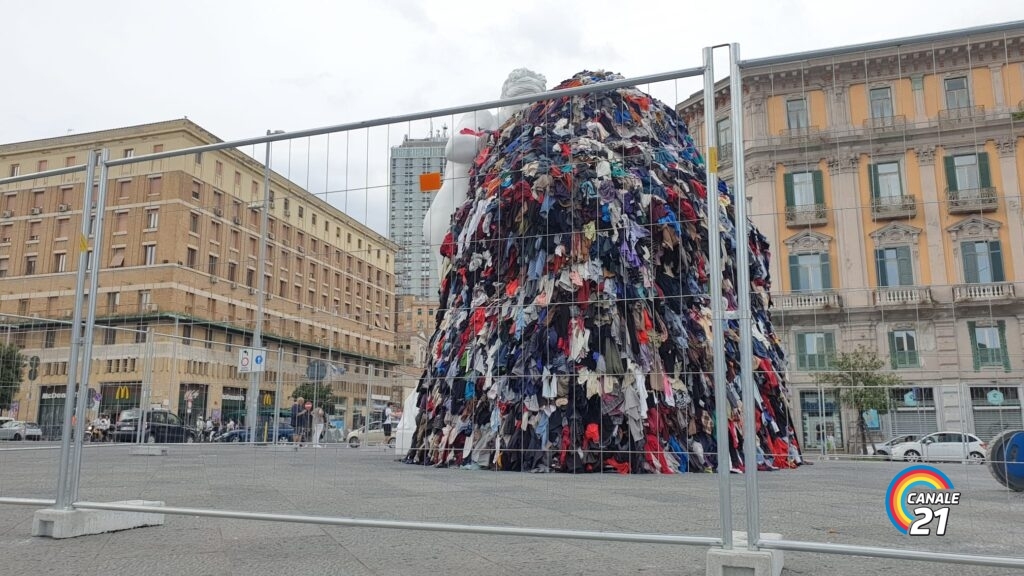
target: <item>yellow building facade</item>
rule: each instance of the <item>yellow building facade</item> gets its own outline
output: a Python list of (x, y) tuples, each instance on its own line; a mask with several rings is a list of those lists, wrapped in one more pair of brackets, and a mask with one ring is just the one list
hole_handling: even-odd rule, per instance
[[(817, 386), (814, 373), (829, 369), (833, 354), (866, 345), (906, 384), (889, 392), (891, 401), (874, 430), (876, 437), (950, 430), (967, 430), (987, 440), (1000, 430), (1021, 425), (1021, 383), (1024, 378), (1024, 219), (1021, 208), (1020, 183), (1024, 170), (1024, 29), (1018, 31), (865, 52), (854, 51), (824, 58), (743, 69), (746, 197), (752, 221), (772, 240), (773, 318), (785, 340), (796, 411), (806, 447), (815, 447), (830, 434), (846, 449), (857, 449), (856, 413), (841, 404), (842, 391)], [(727, 81), (717, 86), (714, 124), (707, 121), (699, 93), (677, 108), (702, 146), (709, 126), (717, 132), (725, 180), (731, 181), (732, 119)]]
[[(99, 412), (113, 415), (144, 402), (178, 412), (181, 417), (240, 417), (249, 388), (248, 374), (238, 374), (238, 347), (250, 346), (257, 313), (257, 264), (264, 182), (263, 165), (235, 149), (123, 165), (109, 169), (101, 255), (89, 254), (90, 266), (98, 265), (97, 328), (91, 378)], [(397, 245), (275, 172), (271, 180), (263, 336), (268, 352), (268, 371), (261, 380), (261, 405), (267, 409), (290, 406), (289, 393), (326, 365), (332, 367), (323, 378), (341, 398), (331, 409), (353, 426), (391, 400), (402, 400), (391, 374), (399, 359), (395, 344), (395, 258)], [(39, 421), (48, 435), (59, 434), (60, 411), (64, 401), (82, 217), (85, 172), (0, 185), (0, 337), (22, 348), (22, 354), (36, 364), (8, 409), (23, 419)], [(84, 164), (90, 150), (107, 148), (114, 159), (220, 142), (216, 137), (187, 119), (0, 146), (0, 177)]]

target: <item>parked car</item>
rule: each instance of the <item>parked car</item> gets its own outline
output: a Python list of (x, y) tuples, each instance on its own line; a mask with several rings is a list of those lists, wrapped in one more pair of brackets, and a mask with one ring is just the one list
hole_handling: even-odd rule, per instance
[(139, 437), (139, 417), (144, 414), (143, 422), (142, 439), (148, 443), (192, 443), (197, 440), (198, 432), (180, 419), (176, 414), (162, 410), (147, 410), (143, 412), (136, 410), (125, 410), (120, 414), (120, 418), (114, 427), (113, 438), (115, 442), (132, 442)]
[(974, 435), (955, 432), (943, 431), (927, 435), (916, 441), (906, 442), (892, 447), (890, 459), (912, 462), (927, 461), (968, 461), (978, 463), (984, 463), (987, 445)]
[(0, 426), (0, 440), (11, 440), (15, 441), (28, 440), (34, 440), (38, 441), (42, 439), (42, 432), (38, 424), (29, 422), (11, 420)]
[[(244, 442), (248, 441), (248, 429), (241, 427), (224, 433), (216, 437), (214, 441), (221, 442)], [(278, 441), (291, 442), (294, 432), (293, 428), (288, 424), (279, 424), (278, 429)], [(267, 440), (271, 439), (273, 435), (273, 430), (271, 425), (266, 430), (266, 436)], [(262, 426), (260, 430), (257, 434), (257, 442), (264, 442)]]
[(874, 455), (883, 456), (890, 456), (893, 447), (899, 444), (916, 441), (919, 437), (919, 435), (913, 434), (907, 434), (893, 437), (883, 443), (874, 445), (873, 450), (869, 447), (869, 453)]
[(393, 430), (391, 436), (385, 437), (382, 427), (381, 422), (371, 422), (367, 431), (366, 426), (360, 427), (350, 432), (347, 437), (347, 442), (351, 448), (356, 448), (365, 443), (370, 445), (379, 444), (387, 444), (390, 448), (394, 448), (396, 441)]

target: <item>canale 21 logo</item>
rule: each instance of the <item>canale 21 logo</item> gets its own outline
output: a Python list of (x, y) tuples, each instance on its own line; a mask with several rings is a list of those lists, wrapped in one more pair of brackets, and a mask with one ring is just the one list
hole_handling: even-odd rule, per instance
[(953, 484), (945, 474), (934, 467), (920, 465), (907, 468), (897, 474), (888, 487), (886, 501), (888, 517), (895, 528), (901, 532), (913, 536), (927, 536), (932, 534), (943, 537), (946, 533), (951, 507), (959, 504), (961, 493), (954, 490)]

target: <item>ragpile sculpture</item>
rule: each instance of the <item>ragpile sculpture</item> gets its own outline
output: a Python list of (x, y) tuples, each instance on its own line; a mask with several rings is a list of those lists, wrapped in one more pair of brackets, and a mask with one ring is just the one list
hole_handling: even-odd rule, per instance
[[(749, 464), (768, 471), (803, 463), (787, 402), (783, 349), (770, 320), (769, 245), (754, 227), (742, 242), (737, 241), (732, 195), (723, 182), (715, 192), (705, 189), (705, 164), (683, 122), (673, 109), (632, 87), (547, 100), (519, 109), (497, 126), (460, 125), (448, 152), (470, 162), (463, 180), (448, 179), (436, 202), (453, 205), (438, 252), (445, 262), (435, 330), (430, 340), (427, 365), (417, 390), (417, 426), (406, 462), (425, 465), (537, 472), (679, 473), (689, 471), (740, 471)], [(755, 366), (740, 366), (738, 322), (730, 320), (724, 334), (728, 368), (726, 382), (712, 381), (709, 282), (707, 212), (709, 205), (721, 212), (723, 294), (728, 309), (736, 309), (734, 256), (737, 248), (750, 251)], [(742, 409), (756, 409), (758, 463), (742, 462)], [(750, 368), (760, 395), (757, 407), (742, 407), (739, 373)], [(580, 72), (555, 90), (621, 78), (608, 72)], [(726, 386), (730, 416), (726, 422), (715, 422), (715, 385)], [(717, 462), (716, 425), (728, 426), (730, 462)]]

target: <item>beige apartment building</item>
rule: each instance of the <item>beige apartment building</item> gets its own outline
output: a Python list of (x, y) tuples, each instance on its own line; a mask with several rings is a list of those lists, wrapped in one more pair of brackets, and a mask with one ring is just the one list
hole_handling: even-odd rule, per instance
[(712, 124), (705, 116), (701, 93), (677, 106), (701, 147), (710, 124), (718, 136), (723, 178), (732, 182), (732, 146), (742, 145), (745, 155), (746, 195), (753, 221), (772, 243), (773, 319), (784, 340), (797, 420), (806, 447), (817, 447), (822, 436), (833, 435), (841, 448), (857, 450), (856, 411), (842, 404), (840, 391), (816, 386), (813, 372), (830, 369), (833, 354), (866, 344), (906, 383), (890, 392), (890, 408), (880, 415), (873, 437), (950, 430), (970, 430), (986, 441), (1002, 429), (1022, 427), (1021, 401), (1024, 376), (1024, 227), (1019, 184), (1024, 175), (1024, 30), (867, 52), (859, 52), (743, 70), (745, 141), (734, 142), (727, 80), (716, 87), (716, 113)]
[[(145, 392), (150, 405), (164, 406), (183, 417), (238, 416), (243, 412), (249, 384), (248, 375), (238, 373), (238, 347), (250, 346), (257, 313), (257, 264), (264, 176), (263, 165), (235, 149), (118, 166), (110, 169), (101, 254), (94, 256), (89, 239), (89, 265), (100, 267), (97, 300), (97, 329), (91, 379), (101, 413), (112, 414), (139, 405)], [(395, 347), (395, 257), (398, 246), (277, 173), (272, 174), (265, 287), (264, 342), (268, 349), (267, 370), (261, 381), (261, 407), (289, 407), (291, 390), (317, 371), (309, 367), (321, 359), (328, 368), (325, 380), (341, 398), (333, 410), (351, 426), (360, 425), (368, 409), (379, 412), (387, 401), (402, 399), (391, 375), (400, 358)], [(20, 418), (39, 421), (50, 435), (58, 432), (65, 387), (83, 206), (84, 172), (0, 186), (0, 309), (3, 337), (23, 348), (22, 352), (39, 365), (26, 377), (11, 409)], [(88, 151), (107, 148), (114, 159), (220, 142), (217, 138), (193, 122), (184, 119), (0, 146), (0, 176), (10, 176), (85, 163)]]
[(396, 343), (404, 379), (407, 387), (416, 387), (426, 365), (428, 341), (434, 333), (438, 308), (437, 299), (425, 299), (412, 295), (401, 295), (397, 295), (397, 305), (395, 313)]

